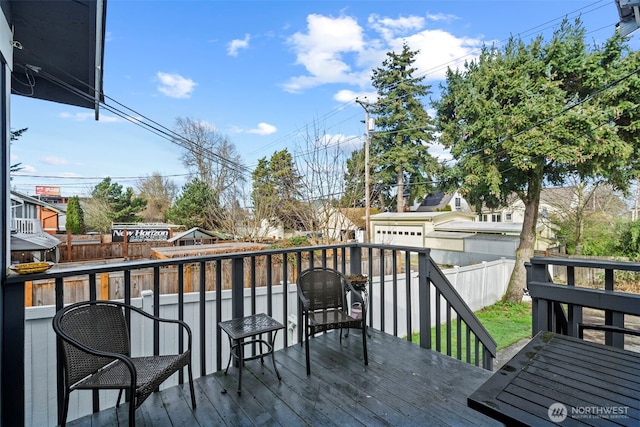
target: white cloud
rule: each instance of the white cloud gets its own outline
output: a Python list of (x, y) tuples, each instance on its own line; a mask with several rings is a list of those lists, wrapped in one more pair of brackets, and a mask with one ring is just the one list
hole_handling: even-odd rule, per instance
[(21, 168), (19, 172), (17, 173), (22, 174), (32, 174), (37, 172), (37, 169), (31, 165), (25, 164), (21, 164), (20, 167)]
[(123, 119), (119, 117), (114, 116), (110, 116), (102, 114), (100, 114), (99, 117), (99, 121), (101, 122), (108, 123), (112, 123), (121, 122)]
[(277, 129), (276, 127), (267, 123), (262, 122), (258, 124), (257, 128), (248, 130), (246, 131), (247, 133), (256, 134), (264, 136), (265, 135), (269, 135), (274, 133), (278, 130)]
[(438, 13), (436, 14), (427, 14), (427, 19), (431, 21), (438, 22), (443, 22), (450, 23), (454, 21), (459, 19), (459, 17), (455, 15), (451, 14), (448, 14)]
[(49, 156), (42, 158), (41, 161), (46, 164), (53, 165), (62, 165), (70, 163), (66, 160), (66, 159), (54, 156)]
[(178, 74), (173, 74), (161, 72), (157, 72), (157, 77), (160, 82), (160, 86), (158, 86), (158, 90), (165, 95), (172, 98), (189, 98), (197, 83), (190, 79), (184, 77)]
[(347, 61), (346, 55), (361, 52), (364, 48), (363, 30), (354, 18), (346, 16), (336, 18), (313, 14), (307, 16), (307, 33), (297, 32), (287, 40), (293, 47), (297, 63), (304, 66), (309, 74), (292, 78), (284, 86), (285, 90), (292, 92), (298, 92), (308, 88), (328, 83), (347, 83), (358, 84), (362, 79), (362, 71), (353, 71)]
[(93, 112), (85, 112), (73, 113), (63, 112), (59, 114), (59, 118), (60, 117), (64, 119), (68, 119), (76, 121), (84, 121), (95, 118), (95, 113)]
[(423, 29), (425, 24), (425, 20), (423, 17), (413, 16), (396, 18), (380, 17), (378, 15), (372, 14), (368, 19), (369, 26), (380, 33), (383, 39), (388, 41), (400, 36), (409, 34), (413, 31), (417, 31)]
[[(296, 63), (303, 66), (306, 70), (304, 74), (292, 77), (282, 85), (284, 90), (295, 93), (324, 84), (336, 83), (359, 87), (363, 89), (370, 87), (371, 70), (380, 67), (388, 51), (401, 52), (403, 43), (407, 43), (412, 50), (420, 50), (415, 63), (418, 75), (425, 75), (427, 80), (443, 80), (448, 66), (455, 67), (477, 56), (483, 41), (479, 39), (460, 37), (440, 29), (426, 29), (426, 23), (457, 19), (451, 15), (404, 16), (393, 18), (372, 14), (367, 21), (368, 28), (374, 37), (366, 37), (365, 30), (354, 17), (346, 16), (334, 17), (312, 14), (307, 17), (307, 28), (305, 32), (297, 32), (287, 39), (296, 55)], [(343, 90), (334, 95), (334, 99), (344, 103), (350, 95), (350, 90)]]
[(399, 52), (402, 48), (402, 43), (406, 41), (412, 50), (419, 50), (420, 52), (416, 57), (415, 65), (421, 75), (426, 75), (427, 80), (444, 80), (447, 68), (455, 69), (463, 64), (464, 62), (472, 59), (479, 55), (483, 41), (478, 39), (468, 38), (459, 38), (443, 30), (425, 30), (403, 39), (394, 41), (394, 51)]
[(246, 49), (249, 47), (250, 35), (246, 33), (244, 39), (234, 39), (228, 44), (227, 53), (230, 56), (237, 57), (239, 49)]
[[(95, 114), (93, 111), (89, 112), (83, 112), (73, 113), (63, 112), (59, 114), (60, 118), (72, 120), (80, 122), (82, 121), (93, 120), (95, 119)], [(99, 121), (105, 123), (113, 123), (123, 121), (119, 117), (100, 114)]]
[(343, 89), (339, 91), (333, 96), (334, 100), (344, 103), (350, 103), (354, 102), (358, 99), (373, 103), (377, 98), (377, 94), (374, 92), (357, 92), (350, 90)]

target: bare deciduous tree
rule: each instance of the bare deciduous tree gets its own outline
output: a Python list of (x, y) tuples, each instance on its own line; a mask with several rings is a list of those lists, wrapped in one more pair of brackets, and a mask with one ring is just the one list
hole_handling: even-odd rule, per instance
[(180, 134), (183, 138), (175, 138), (174, 142), (184, 149), (181, 160), (192, 176), (207, 184), (212, 190), (218, 201), (219, 209), (215, 210), (216, 222), (228, 231), (233, 233), (238, 223), (238, 218), (244, 211), (237, 209), (240, 200), (242, 200), (247, 170), (233, 143), (225, 136), (220, 133), (211, 125), (203, 121), (178, 117), (176, 121), (176, 132)]
[(304, 225), (307, 230), (315, 232), (322, 236), (322, 240), (338, 240), (342, 237), (339, 232), (348, 227), (346, 217), (340, 214), (339, 207), (345, 193), (345, 176), (347, 160), (350, 153), (345, 149), (348, 145), (344, 144), (345, 136), (332, 136), (321, 130), (318, 124), (314, 124), (306, 130), (297, 150), (300, 154), (296, 158), (297, 168), (301, 177), (302, 192), (305, 196), (308, 209), (303, 209), (298, 213), (300, 222)]
[(139, 180), (136, 185), (137, 190), (139, 195), (147, 200), (147, 205), (144, 211), (141, 213), (146, 222), (163, 222), (165, 219), (165, 212), (170, 208), (177, 193), (178, 189), (175, 183), (169, 179), (161, 175), (160, 172), (153, 172), (151, 175)]

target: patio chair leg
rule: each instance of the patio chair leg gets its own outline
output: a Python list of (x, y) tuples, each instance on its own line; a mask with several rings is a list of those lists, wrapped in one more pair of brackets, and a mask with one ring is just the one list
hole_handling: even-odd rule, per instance
[(194, 390), (193, 378), (192, 371), (191, 362), (189, 362), (187, 366), (188, 368), (189, 385), (190, 389), (192, 405), (192, 409), (196, 409), (196, 402)]
[(129, 402), (129, 421), (128, 423), (129, 427), (135, 427), (135, 397), (132, 397)]
[(120, 403), (123, 391), (123, 389), (120, 389), (119, 391), (118, 398), (116, 404), (116, 408), (118, 408)]
[(61, 426), (61, 427), (65, 427), (66, 425), (66, 420), (68, 412), (69, 400), (69, 393), (65, 393), (65, 394), (62, 411), (62, 418), (58, 420)]
[(368, 359), (367, 342), (366, 337), (367, 339), (367, 330), (366, 325), (365, 325), (362, 330), (363, 347), (364, 353), (364, 361), (365, 365), (368, 365)]
[(309, 377), (310, 373), (310, 365), (309, 346), (309, 336), (307, 331), (305, 334), (305, 344), (306, 364), (306, 368), (307, 374)]

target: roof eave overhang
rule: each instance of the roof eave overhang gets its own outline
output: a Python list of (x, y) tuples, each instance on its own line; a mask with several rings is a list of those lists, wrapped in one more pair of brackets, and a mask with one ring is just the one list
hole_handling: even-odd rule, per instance
[(26, 1), (10, 0), (3, 5), (13, 33), (13, 43), (14, 47), (12, 81), (12, 93), (39, 99), (93, 109), (97, 121), (100, 102), (104, 101), (103, 92), (103, 75), (106, 11), (106, 0), (78, 0)]

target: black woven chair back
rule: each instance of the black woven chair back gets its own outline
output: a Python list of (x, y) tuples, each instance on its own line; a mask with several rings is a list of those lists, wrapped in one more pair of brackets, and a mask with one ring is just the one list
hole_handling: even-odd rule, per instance
[[(61, 426), (65, 427), (69, 404), (69, 394), (75, 390), (91, 390), (110, 389), (119, 390), (116, 407), (118, 407), (124, 391), (127, 391), (129, 402), (129, 427), (135, 427), (135, 409), (169, 377), (185, 367), (187, 368), (192, 407), (196, 408), (191, 361), (192, 334), (189, 326), (182, 320), (157, 317), (132, 305), (114, 301), (86, 301), (72, 304), (58, 311), (52, 321), (52, 326), (62, 348), (62, 362), (65, 375), (57, 381), (59, 390), (64, 389), (64, 394), (58, 404), (58, 421)], [(184, 336), (187, 345), (178, 344), (175, 353), (170, 349), (160, 355), (132, 357), (128, 319), (135, 317), (141, 321), (152, 321), (164, 326), (173, 328)]]
[[(95, 350), (130, 355), (129, 336), (126, 320), (122, 308), (106, 302), (80, 305), (66, 311), (60, 319), (60, 326), (63, 332), (80, 343)], [(93, 373), (114, 359), (105, 358), (87, 353), (75, 346), (63, 341), (67, 378), (70, 385)]]
[(334, 270), (318, 267), (301, 272), (298, 282), (298, 289), (309, 302), (309, 307), (310, 311), (333, 309), (345, 309), (345, 298), (344, 277), (338, 272)]

